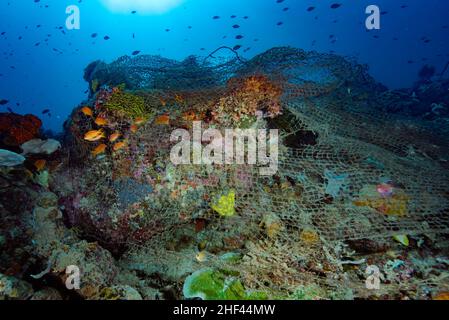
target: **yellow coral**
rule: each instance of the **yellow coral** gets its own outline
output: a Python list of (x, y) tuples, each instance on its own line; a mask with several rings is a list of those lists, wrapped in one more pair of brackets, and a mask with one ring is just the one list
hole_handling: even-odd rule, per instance
[(150, 111), (145, 105), (145, 101), (143, 97), (131, 93), (120, 91), (122, 90), (118, 89), (114, 91), (108, 100), (105, 104), (105, 108), (113, 111), (117, 111), (122, 113), (134, 119), (142, 117), (142, 118), (147, 119), (154, 113)]
[(407, 215), (407, 206), (409, 198), (405, 195), (395, 195), (390, 198), (365, 199), (356, 201), (353, 203), (357, 206), (363, 206), (372, 208), (381, 213), (392, 216), (396, 216), (401, 217)]
[(264, 216), (260, 226), (264, 227), (267, 235), (270, 239), (272, 239), (276, 238), (280, 231), (282, 231), (284, 228), (281, 220), (278, 216), (273, 213)]
[(120, 296), (114, 289), (110, 288), (106, 287), (108, 288), (103, 288), (99, 294), (99, 297), (97, 297), (101, 300), (119, 300), (120, 298)]
[(319, 238), (318, 234), (315, 231), (307, 229), (305, 230), (303, 230), (300, 234), (300, 240), (305, 243), (311, 245), (311, 244), (315, 244), (319, 242)]
[(407, 236), (408, 235), (395, 235), (394, 234), (393, 239), (405, 246), (409, 246), (409, 240)]
[(219, 198), (217, 202), (211, 205), (211, 208), (219, 214), (220, 216), (225, 217), (229, 217), (234, 215), (235, 213), (235, 190), (231, 190), (227, 195), (224, 195)]

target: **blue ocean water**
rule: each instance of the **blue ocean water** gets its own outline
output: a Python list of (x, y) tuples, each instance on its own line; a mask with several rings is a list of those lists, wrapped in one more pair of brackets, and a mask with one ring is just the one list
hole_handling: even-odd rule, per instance
[[(91, 62), (98, 59), (109, 62), (138, 50), (143, 54), (159, 54), (167, 58), (182, 59), (191, 54), (205, 56), (222, 45), (230, 46), (241, 45), (240, 53), (242, 57), (249, 58), (275, 46), (290, 46), (322, 52), (333, 52), (345, 56), (355, 57), (359, 62), (369, 64), (371, 75), (390, 88), (410, 87), (417, 79), (418, 71), (426, 64), (434, 66), (438, 72), (442, 70), (449, 59), (447, 11), (449, 4), (446, 0), (359, 0), (284, 0), (98, 0), (5, 0), (0, 3), (0, 98), (9, 102), (0, 106), (0, 112), (11, 110), (19, 114), (34, 113), (43, 119), (45, 128), (58, 132), (73, 108), (87, 97), (88, 84), (83, 80), (83, 70)], [(366, 6), (375, 4), (382, 10), (380, 30), (368, 31), (365, 26)], [(76, 5), (80, 11), (80, 30), (66, 30), (66, 7)], [(330, 8), (335, 3), (341, 5), (335, 9)], [(50, 110), (49, 114), (41, 114), (44, 109)]]

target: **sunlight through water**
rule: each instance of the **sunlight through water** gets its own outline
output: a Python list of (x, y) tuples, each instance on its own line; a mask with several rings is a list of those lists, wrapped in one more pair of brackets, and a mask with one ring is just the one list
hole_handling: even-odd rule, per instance
[(174, 8), (178, 6), (185, 1), (182, 0), (102, 0), (102, 3), (110, 10), (114, 12), (118, 12), (127, 13), (134, 11), (136, 11), (141, 14), (160, 14), (165, 13)]

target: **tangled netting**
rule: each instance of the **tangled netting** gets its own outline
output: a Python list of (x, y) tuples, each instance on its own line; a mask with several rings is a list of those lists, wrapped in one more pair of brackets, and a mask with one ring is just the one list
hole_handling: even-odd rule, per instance
[[(203, 60), (192, 56), (181, 62), (154, 56), (124, 57), (110, 64), (95, 62), (86, 69), (85, 78), (91, 85), (90, 107), (95, 115), (87, 116), (76, 109), (68, 125), (71, 147), (68, 172), (70, 185), (60, 191), (66, 198), (67, 220), (87, 236), (100, 242), (112, 251), (118, 251), (135, 270), (152, 273), (175, 268), (192, 271), (229, 264), (228, 269), (237, 271), (246, 288), (268, 292), (273, 296), (296, 292), (298, 287), (312, 282), (332, 288), (341, 287), (364, 290), (364, 281), (339, 276), (337, 271), (344, 267), (346, 241), (382, 241), (398, 234), (417, 235), (433, 235), (449, 232), (449, 187), (447, 123), (436, 126), (427, 122), (381, 113), (380, 97), (386, 90), (369, 76), (365, 67), (342, 57), (290, 48), (274, 48), (248, 61), (239, 59), (223, 60), (210, 56)], [(244, 165), (173, 165), (170, 161), (170, 133), (176, 128), (191, 129), (193, 120), (202, 121), (204, 127), (229, 128), (275, 128), (280, 130), (279, 169), (273, 177), (260, 176), (258, 167)], [(125, 138), (127, 146), (118, 151), (108, 144), (105, 153), (95, 158), (91, 153), (97, 145), (85, 141), (84, 133), (98, 128), (92, 120), (99, 116), (108, 119), (107, 136), (117, 132)], [(212, 203), (225, 199), (235, 194), (235, 212), (221, 213)], [(182, 257), (195, 255), (189, 247), (191, 241), (209, 256), (193, 260), (187, 267)], [(236, 263), (227, 263), (218, 257), (230, 251), (239, 253), (244, 257)], [(408, 283), (391, 284), (388, 289), (413, 285)], [(263, 120), (253, 115), (259, 109), (267, 116)]]

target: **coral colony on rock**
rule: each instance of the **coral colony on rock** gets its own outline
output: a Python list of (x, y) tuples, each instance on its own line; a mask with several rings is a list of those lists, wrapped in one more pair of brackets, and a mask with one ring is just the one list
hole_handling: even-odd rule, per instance
[[(418, 1), (379, 1), (369, 10), (350, 1), (309, 1), (312, 6), (296, 1), (217, 1), (216, 6), (205, 0), (160, 2), (118, 1), (77, 2), (66, 9), (59, 1), (43, 0), (25, 4), (21, 1), (4, 1), (0, 6), (2, 14), (1, 35), (0, 144), (0, 300), (172, 300), (279, 300), (378, 299), (449, 300), (449, 95), (448, 48), (437, 45), (449, 32), (442, 12), (449, 7), (446, 0), (433, 0), (424, 11)], [(434, 34), (415, 34), (421, 46), (411, 51), (402, 27), (394, 22), (402, 16), (415, 16), (422, 13), (422, 23), (431, 24)], [(303, 35), (297, 21), (311, 26), (311, 35)], [(370, 55), (376, 45), (391, 59)], [(198, 310), (181, 306), (177, 313), (191, 314)], [(30, 21), (14, 19), (24, 12), (33, 16)], [(63, 65), (77, 70), (59, 74), (58, 67)], [(402, 52), (399, 60), (388, 51)], [(41, 66), (51, 71), (43, 77)], [(85, 83), (80, 84), (83, 67)]]

